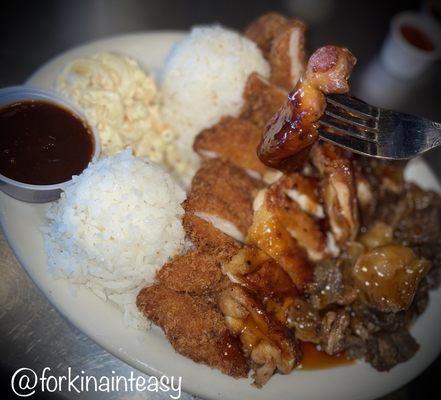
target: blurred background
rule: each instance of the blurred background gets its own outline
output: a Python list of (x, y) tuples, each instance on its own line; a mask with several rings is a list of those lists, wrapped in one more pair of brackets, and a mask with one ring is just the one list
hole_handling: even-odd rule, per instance
[[(307, 45), (310, 51), (324, 44), (336, 44), (346, 46), (356, 55), (358, 62), (351, 79), (352, 93), (371, 103), (417, 114), (441, 122), (441, 64), (438, 53), (420, 62), (426, 67), (420, 71), (410, 71), (406, 64), (406, 54), (397, 57), (395, 51), (400, 44), (393, 42), (383, 47), (386, 38), (396, 37), (391, 23), (394, 16), (406, 10), (413, 10), (434, 41), (441, 41), (441, 2), (410, 1), (290, 0), (255, 1), (225, 0), (220, 1), (198, 0), (179, 1), (175, 0), (79, 0), (75, 1), (61, 0), (29, 1), (16, 0), (3, 6), (0, 15), (0, 87), (23, 83), (31, 73), (52, 57), (74, 46), (103, 37), (137, 31), (158, 30), (186, 30), (196, 24), (219, 23), (240, 30), (256, 17), (267, 11), (277, 11), (303, 20), (308, 24)], [(3, 384), (9, 386), (10, 375), (16, 368), (27, 366), (37, 370), (51, 364), (54, 369), (69, 365), (83, 369), (98, 376), (111, 368), (125, 374), (132, 369), (100, 348), (73, 327), (54, 310), (14, 260), (8, 247), (1, 236), (0, 266), (2, 280), (0, 287), (0, 367)], [(433, 385), (440, 375), (441, 361), (439, 357), (432, 366), (410, 384), (385, 398), (389, 400), (401, 400), (414, 399)], [(441, 177), (441, 151), (434, 151), (426, 156), (434, 171)], [(421, 48), (421, 43), (414, 42), (410, 44)], [(167, 398), (151, 395), (152, 399)], [(120, 398), (107, 395), (103, 398)], [(435, 397), (434, 391), (428, 398)]]

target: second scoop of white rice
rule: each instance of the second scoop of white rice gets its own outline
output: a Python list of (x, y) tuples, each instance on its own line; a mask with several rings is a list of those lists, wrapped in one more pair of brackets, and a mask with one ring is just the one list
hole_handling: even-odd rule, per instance
[(128, 326), (141, 326), (146, 324), (135, 305), (136, 295), (142, 287), (152, 282), (158, 269), (184, 246), (185, 235), (182, 225), (183, 209), (181, 205), (185, 198), (185, 193), (175, 182), (172, 177), (156, 165), (135, 157), (128, 150), (93, 163), (66, 188), (59, 201), (51, 205), (47, 213), (47, 223), (42, 229), (44, 236), (49, 268), (50, 272), (56, 277), (68, 278), (70, 282), (87, 286), (99, 297), (114, 303), (124, 311), (124, 320)]

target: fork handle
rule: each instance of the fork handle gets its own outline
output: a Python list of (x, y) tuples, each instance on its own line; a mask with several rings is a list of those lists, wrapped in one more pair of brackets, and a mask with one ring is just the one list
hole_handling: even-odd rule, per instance
[(432, 140), (432, 144), (431, 142), (430, 148), (434, 148), (440, 146), (441, 144), (441, 123), (430, 121), (430, 123), (427, 129), (428, 138), (429, 136)]

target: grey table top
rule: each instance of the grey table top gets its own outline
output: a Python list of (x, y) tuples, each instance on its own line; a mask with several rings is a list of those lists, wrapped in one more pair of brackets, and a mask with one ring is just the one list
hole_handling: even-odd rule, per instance
[[(279, 10), (300, 15), (310, 22), (309, 44), (311, 48), (327, 42), (343, 43), (353, 50), (358, 57), (360, 66), (366, 65), (374, 56), (378, 50), (387, 28), (389, 17), (403, 6), (414, 7), (418, 2), (368, 2), (362, 15), (357, 8), (359, 3), (350, 1), (314, 0), (313, 4), (328, 12), (312, 13), (310, 7), (305, 7), (306, 1), (292, 0), (267, 2), (237, 1), (212, 2), (200, 0), (186, 1), (91, 0), (87, 1), (50, 1), (34, 2), (14, 1), (7, 12), (0, 13), (0, 86), (21, 83), (40, 65), (58, 53), (80, 43), (114, 34), (140, 30), (165, 29), (186, 29), (194, 24), (219, 21), (227, 25), (239, 28), (266, 10)], [(132, 370), (136, 376), (145, 376), (111, 355), (75, 328), (56, 311), (32, 282), (17, 262), (4, 238), (0, 232), (0, 355), (0, 370), (2, 378), (9, 380), (13, 371), (24, 366), (39, 370), (49, 365), (54, 374), (64, 374), (68, 365), (75, 371), (85, 370), (96, 376), (108, 375), (113, 369), (119, 375), (128, 376)], [(411, 96), (402, 100), (401, 109), (441, 121), (441, 90), (438, 65), (423, 79), (412, 87)], [(427, 381), (436, 376), (435, 368), (439, 368), (439, 359), (436, 365), (413, 383), (386, 397), (390, 399), (411, 399)], [(81, 398), (102, 399), (162, 399), (169, 398), (168, 394), (107, 393), (100, 395), (92, 392), (82, 394)], [(428, 156), (430, 164), (436, 172), (441, 170), (441, 159), (439, 151)], [(78, 398), (76, 393), (65, 393), (50, 396), (52, 398)], [(182, 398), (191, 399), (191, 395), (183, 394)]]

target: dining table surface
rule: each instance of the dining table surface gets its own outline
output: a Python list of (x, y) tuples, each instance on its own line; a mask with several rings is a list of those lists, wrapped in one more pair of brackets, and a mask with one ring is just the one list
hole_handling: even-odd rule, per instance
[[(358, 65), (352, 78), (355, 94), (363, 98), (361, 93), (363, 70), (378, 57), (382, 42), (388, 31), (390, 18), (396, 13), (405, 9), (419, 9), (422, 5), (416, 1), (376, 1), (362, 2), (325, 0), (221, 1), (197, 0), (182, 1), (168, 0), (154, 1), (132, 0), (64, 0), (30, 1), (16, 0), (3, 6), (0, 15), (0, 87), (21, 84), (40, 66), (61, 52), (78, 45), (104, 37), (138, 31), (165, 30), (187, 30), (195, 24), (219, 23), (239, 30), (260, 14), (273, 10), (305, 20), (308, 26), (307, 41), (308, 50), (329, 43), (345, 44), (358, 57)], [(13, 372), (24, 365), (38, 371), (50, 364), (53, 373), (64, 371), (66, 364), (77, 370), (83, 369), (100, 377), (113, 371), (126, 376), (132, 371), (137, 375), (147, 377), (104, 350), (64, 318), (49, 302), (19, 265), (4, 236), (0, 232), (0, 372), (3, 385), (8, 386)], [(418, 80), (397, 83), (407, 89), (394, 107), (435, 120), (441, 121), (441, 65), (437, 61)], [(415, 398), (422, 388), (427, 388), (439, 375), (441, 362), (439, 358), (421, 375), (400, 389), (385, 396), (384, 400), (406, 400)], [(165, 393), (107, 393), (100, 395), (92, 392), (80, 394), (82, 399), (165, 399), (170, 397)], [(441, 153), (438, 149), (424, 156), (432, 169), (441, 178)], [(72, 399), (80, 396), (74, 393), (45, 393), (44, 398), (55, 399)], [(194, 399), (190, 394), (183, 393), (181, 399)]]

